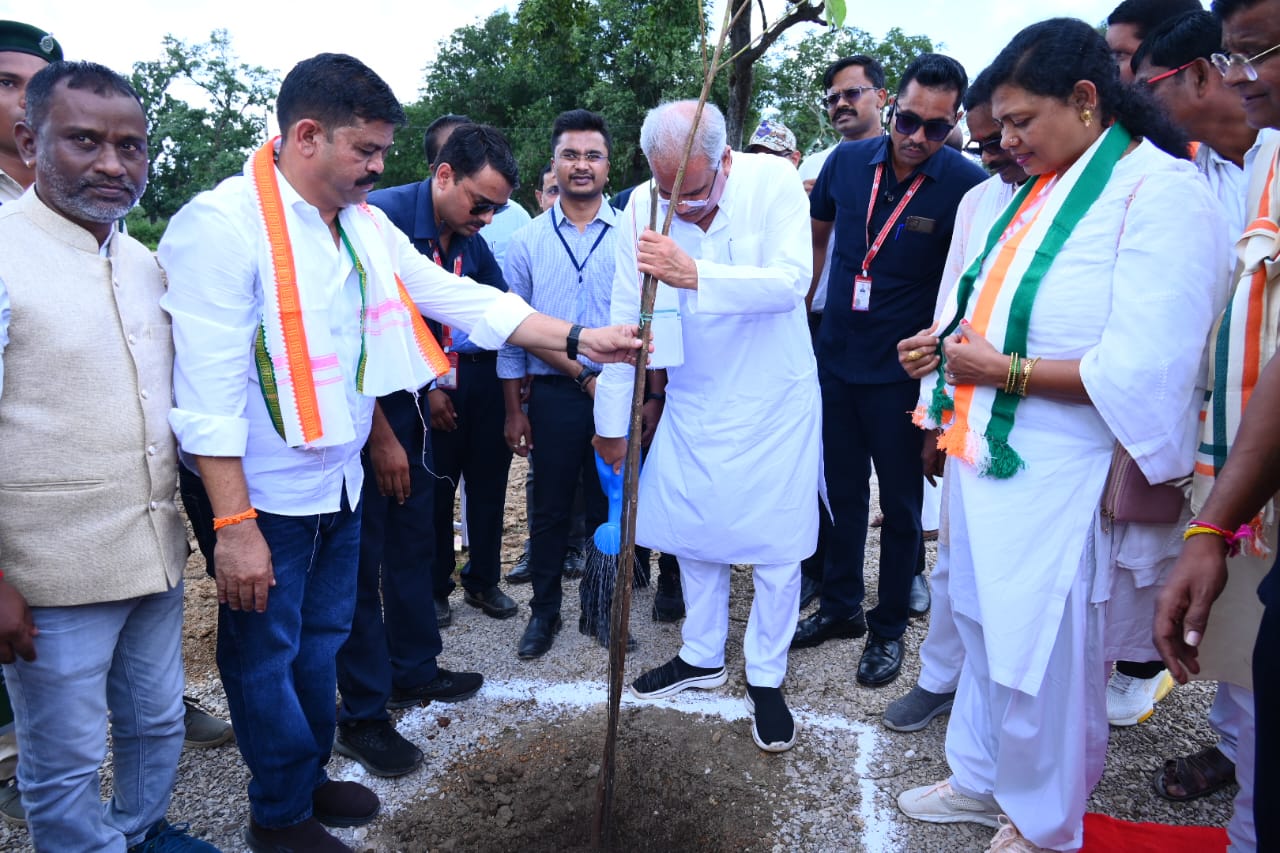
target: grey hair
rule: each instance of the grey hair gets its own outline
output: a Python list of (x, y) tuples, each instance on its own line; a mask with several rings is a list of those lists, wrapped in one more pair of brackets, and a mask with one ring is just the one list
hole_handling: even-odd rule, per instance
[[(693, 100), (683, 100), (664, 103), (649, 111), (643, 123), (640, 134), (640, 144), (646, 158), (652, 161), (682, 156), (689, 134), (697, 102)], [(726, 145), (726, 126), (723, 114), (714, 104), (706, 103), (703, 109), (692, 154), (695, 158), (700, 153), (712, 164), (718, 163), (723, 155)]]

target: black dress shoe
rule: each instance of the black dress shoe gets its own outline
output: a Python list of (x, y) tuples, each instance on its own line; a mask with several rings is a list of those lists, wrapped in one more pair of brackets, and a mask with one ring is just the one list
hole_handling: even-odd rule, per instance
[(530, 582), (532, 578), (529, 563), (529, 555), (527, 551), (521, 555), (505, 577), (507, 583), (518, 584)]
[(562, 566), (562, 577), (569, 579), (581, 578), (585, 570), (585, 555), (581, 549), (574, 547), (569, 547), (566, 552)]
[(518, 607), (514, 600), (501, 591), (497, 586), (480, 591), (464, 590), (464, 601), (471, 606), (479, 608), (487, 615), (497, 619), (505, 619), (516, 615)]
[(931, 608), (931, 593), (927, 579), (921, 574), (916, 574), (912, 579), (909, 595), (908, 608), (910, 616), (915, 617), (924, 616)]
[(858, 665), (856, 678), (859, 683), (865, 686), (879, 687), (889, 684), (898, 677), (902, 662), (902, 639), (888, 639), (872, 633), (868, 638)]
[(822, 585), (821, 581), (802, 575), (801, 579), (800, 592), (799, 610), (803, 611), (808, 607), (820, 596), (822, 589)]
[(791, 643), (792, 649), (815, 647), (829, 639), (844, 638), (857, 638), (863, 636), (867, 629), (865, 617), (860, 608), (853, 616), (843, 619), (835, 618), (824, 614), (821, 609), (799, 622)]
[(527, 660), (538, 658), (545, 654), (552, 646), (555, 634), (562, 628), (562, 619), (558, 614), (553, 617), (547, 617), (531, 616), (518, 647), (517, 654), (520, 659)]

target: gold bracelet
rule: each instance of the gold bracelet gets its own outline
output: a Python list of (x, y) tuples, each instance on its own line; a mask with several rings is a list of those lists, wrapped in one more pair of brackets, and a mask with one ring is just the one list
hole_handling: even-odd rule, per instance
[(1005, 385), (1003, 390), (1007, 394), (1013, 394), (1017, 386), (1018, 378), (1020, 374), (1020, 357), (1016, 352), (1010, 355), (1010, 363)]
[(1018, 396), (1026, 398), (1028, 385), (1033, 370), (1036, 365), (1041, 359), (1040, 357), (1035, 357), (1026, 362), (1020, 386), (1018, 390)]

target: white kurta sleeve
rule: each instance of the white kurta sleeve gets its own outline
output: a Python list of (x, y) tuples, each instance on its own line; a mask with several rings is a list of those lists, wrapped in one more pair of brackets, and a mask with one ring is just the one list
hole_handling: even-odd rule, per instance
[(1111, 289), (1111, 312), (1099, 343), (1083, 356), (1080, 366), (1081, 379), (1096, 409), (1151, 482), (1158, 483), (1184, 476), (1191, 471), (1200, 401), (1195, 392), (1208, 335), (1227, 285), (1221, 260), (1227, 250), (1221, 210), (1199, 174), (1188, 170), (1150, 174), (1133, 193), (1119, 239)]
[(732, 190), (751, 200), (735, 197), (726, 256), (716, 260), (696, 260), (699, 277), (697, 293), (687, 300), (687, 308), (696, 313), (733, 315), (789, 312), (805, 300), (812, 277), (812, 243), (808, 198), (792, 167), (784, 159), (768, 155), (737, 155), (738, 159), (759, 159), (759, 163), (734, 162), (746, 168), (732, 170), (728, 181), (744, 181)]
[[(632, 193), (627, 208), (620, 216), (616, 227), (620, 229), (615, 244), (614, 280), (611, 293), (610, 316), (612, 324), (636, 324), (640, 314), (640, 279), (637, 268), (635, 234), (639, 233), (638, 215), (648, 215), (648, 185), (641, 185)], [(628, 434), (631, 400), (636, 368), (625, 363), (605, 364), (596, 382), (594, 409), (596, 433), (604, 437), (622, 437)], [(638, 199), (644, 195), (644, 214), (638, 214)]]

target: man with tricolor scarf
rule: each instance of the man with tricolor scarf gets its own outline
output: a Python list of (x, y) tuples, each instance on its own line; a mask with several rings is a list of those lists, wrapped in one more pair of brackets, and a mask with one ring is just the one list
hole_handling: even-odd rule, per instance
[(496, 348), (508, 339), (520, 345), (580, 351), (605, 362), (623, 359), (639, 343), (632, 328), (584, 329), (537, 314), (519, 298), (450, 274), (419, 253), (382, 213), (364, 203), (405, 113), (386, 84), (357, 59), (325, 53), (297, 64), (282, 83), (276, 109), (282, 136), (253, 153), (243, 172), (190, 202), (171, 222), (159, 251), (171, 285), (163, 304), (173, 319), (175, 404), (169, 419), (184, 453), (202, 477), (215, 515), (219, 632), (217, 657), (239, 746), (252, 775), (246, 844), (254, 851), (347, 851), (323, 826), (357, 826), (372, 820), (381, 806), (376, 795), (361, 784), (328, 780), (324, 770), (334, 739), (335, 656), (348, 635), (355, 596), (363, 473), (359, 454), (370, 432), (375, 398), (397, 390), (417, 390), (448, 369), (448, 363), (421, 319), (425, 315), (465, 330), (481, 347)]
[[(1182, 683), (1192, 676), (1253, 684), (1255, 729), (1240, 731), (1237, 762), (1253, 761), (1256, 849), (1280, 850), (1280, 816), (1273, 807), (1280, 799), (1280, 735), (1274, 725), (1280, 714), (1280, 573), (1273, 566), (1278, 535), (1275, 496), (1280, 486), (1276, 417), (1280, 407), (1280, 366), (1273, 357), (1280, 339), (1277, 290), (1280, 286), (1280, 137), (1270, 133), (1255, 161), (1245, 210), (1251, 217), (1237, 245), (1237, 288), (1212, 337), (1211, 390), (1205, 409), (1194, 483), (1195, 526), (1188, 529), (1183, 552), (1157, 604), (1155, 642), (1174, 677)], [(1212, 57), (1226, 84), (1239, 95), (1250, 127), (1280, 130), (1280, 0), (1215, 0), (1212, 11), (1223, 23), (1223, 52)], [(1257, 736), (1250, 756), (1249, 734)], [(1237, 797), (1237, 809), (1249, 806)]]

